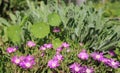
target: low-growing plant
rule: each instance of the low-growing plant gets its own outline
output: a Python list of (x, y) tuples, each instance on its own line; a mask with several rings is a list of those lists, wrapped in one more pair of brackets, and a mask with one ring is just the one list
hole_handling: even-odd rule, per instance
[(82, 4), (79, 6), (73, 4), (65, 5), (65, 3), (61, 1), (60, 5), (56, 0), (49, 0), (46, 6), (42, 1), (39, 5), (31, 1), (27, 0), (28, 6), (29, 7), (27, 10), (18, 12), (17, 10), (14, 14), (9, 12), (10, 20), (5, 20), (4, 18), (0, 18), (1, 22), (0, 23), (0, 54), (1, 52), (0, 59), (1, 57), (0, 64), (0, 72), (3, 73), (15, 72), (16, 73), (102, 73), (107, 73), (111, 72), (114, 73), (119, 72), (119, 65), (120, 65), (118, 56), (120, 39), (119, 29), (120, 25), (113, 25), (112, 20), (108, 18), (105, 18), (101, 15), (103, 15), (102, 9), (97, 9), (93, 8), (92, 3)]

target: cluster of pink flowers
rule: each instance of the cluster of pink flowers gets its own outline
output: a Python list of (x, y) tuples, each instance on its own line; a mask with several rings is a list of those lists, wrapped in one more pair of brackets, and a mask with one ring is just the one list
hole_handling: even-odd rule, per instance
[(39, 49), (44, 51), (44, 50), (53, 48), (53, 45), (50, 43), (46, 44), (45, 44), (41, 46), (40, 47)]
[(56, 67), (60, 66), (60, 62), (63, 60), (63, 56), (61, 54), (57, 54), (52, 58), (54, 59), (49, 60), (48, 63), (48, 67), (52, 68), (56, 68)]
[(6, 51), (7, 53), (11, 53), (16, 52), (16, 50), (19, 48), (15, 47), (8, 47)]
[(17, 56), (13, 56), (11, 59), (12, 63), (13, 63), (25, 69), (32, 68), (33, 65), (35, 65), (35, 60), (33, 56), (29, 55), (27, 56), (19, 56), (21, 57)]
[[(109, 59), (105, 57), (104, 57), (103, 53), (95, 52), (91, 53), (90, 55), (93, 59), (97, 61), (102, 62), (107, 65), (113, 68), (118, 68), (120, 65), (120, 63), (119, 62), (115, 60), (110, 58), (111, 59)], [(82, 50), (78, 55), (78, 57), (82, 60), (88, 60), (89, 56), (89, 54), (87, 54), (86, 50)], [(112, 51), (112, 53), (113, 53), (113, 52)], [(112, 55), (113, 57), (113, 54)]]
[(69, 66), (69, 67), (72, 73), (94, 73), (94, 69), (92, 67), (82, 66), (78, 63), (74, 63)]
[(59, 53), (64, 49), (62, 48), (67, 48), (68, 49), (70, 45), (67, 43), (66, 42), (62, 43), (62, 44), (58, 49), (57, 47), (56, 54), (53, 58), (54, 59), (49, 60), (48, 63), (48, 67), (52, 68), (56, 68), (56, 67), (60, 66), (60, 62), (63, 60), (63, 56)]
[(65, 47), (66, 49), (67, 50), (65, 51), (70, 52), (70, 47), (69, 49), (70, 45), (66, 42), (63, 42), (61, 46), (56, 49), (56, 53), (60, 53)]
[[(77, 55), (79, 59), (84, 60), (88, 60), (89, 58), (90, 57), (91, 57), (95, 60), (99, 62), (103, 62), (104, 64), (113, 68), (118, 68), (120, 66), (120, 62), (119, 62), (115, 60), (110, 58), (111, 59), (104, 57), (103, 53), (98, 52), (94, 52), (89, 55), (85, 49), (84, 49)], [(63, 42), (60, 47), (59, 46), (56, 50), (56, 53), (52, 59), (48, 61), (47, 67), (48, 66), (50, 68), (57, 68), (63, 60), (65, 58), (61, 55), (61, 51), (65, 48), (67, 52), (70, 52), (70, 47), (69, 49), (70, 45), (66, 42)], [(21, 57), (17, 56), (13, 56), (11, 59), (12, 63), (16, 64), (16, 65), (21, 67), (22, 68), (27, 69), (32, 68), (35, 64), (35, 60), (33, 56), (32, 55), (28, 55), (26, 56), (19, 56)], [(74, 63), (69, 66), (71, 72), (74, 73), (94, 73), (94, 69), (92, 67), (82, 66), (78, 63)], [(43, 54), (42, 52), (41, 56), (44, 56), (44, 52), (46, 49), (50, 49), (53, 48), (53, 45), (50, 43), (46, 44), (42, 44), (44, 45), (40, 46), (39, 50), (42, 50)], [(6, 51), (8, 52), (6, 53), (11, 53), (15, 52), (18, 48), (19, 47), (8, 47)], [(27, 44), (27, 46), (31, 48), (32, 47), (36, 46), (36, 44), (32, 41), (28, 41)], [(109, 51), (108, 53), (112, 56), (116, 55), (115, 54), (114, 51)]]
[(60, 61), (63, 60), (63, 56), (61, 54), (57, 54), (59, 55), (54, 56), (54, 58), (48, 61), (48, 67), (53, 68), (55, 68), (59, 66), (60, 65)]
[(120, 63), (117, 61), (111, 58), (110, 59), (105, 57), (104, 57), (103, 53), (93, 52), (91, 55), (91, 57), (95, 60), (100, 61), (98, 62), (102, 62), (107, 65), (113, 68), (118, 68), (120, 65)]

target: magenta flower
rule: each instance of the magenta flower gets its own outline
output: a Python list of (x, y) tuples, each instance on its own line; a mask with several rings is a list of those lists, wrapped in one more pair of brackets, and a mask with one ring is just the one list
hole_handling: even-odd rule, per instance
[(44, 47), (49, 48), (53, 48), (53, 45), (49, 43), (50, 44), (44, 44)]
[(58, 27), (54, 27), (53, 32), (58, 33), (56, 32), (60, 32), (60, 28)]
[(19, 65), (21, 67), (25, 69), (32, 68), (33, 65), (35, 65), (35, 61), (33, 56), (29, 55), (27, 56), (22, 56), (20, 57), (21, 61)]
[(91, 52), (91, 57), (95, 60), (101, 61), (103, 58), (103, 53), (93, 52), (92, 54)]
[(34, 60), (28, 61), (23, 60), (22, 63), (21, 61), (19, 65), (21, 65), (19, 66), (25, 69), (32, 68), (33, 66), (34, 64), (35, 66), (35, 61)]
[(58, 47), (56, 51), (59, 52), (60, 52), (64, 49), (62, 47)]
[(29, 61), (35, 60), (33, 59), (35, 58), (31, 55), (29, 55), (25, 57), (24, 60)]
[(70, 69), (72, 73), (82, 73), (83, 71), (83, 67), (79, 66), (81, 65), (77, 63), (73, 63), (73, 64), (69, 66)]
[(16, 64), (17, 65), (21, 62), (20, 58), (17, 56), (13, 56), (11, 59), (12, 63)]
[(112, 56), (115, 56), (116, 55), (114, 51), (113, 50), (109, 50), (108, 53), (109, 54)]
[(28, 41), (27, 44), (27, 46), (31, 48), (32, 47), (37, 46), (35, 45), (37, 44), (32, 41)]
[(62, 42), (62, 46), (65, 48), (69, 48), (70, 45), (68, 43), (64, 42), (63, 44)]
[(6, 51), (8, 52), (6, 53), (12, 53), (14, 52), (19, 48), (15, 47), (8, 47)]
[(42, 46), (38, 49), (45, 51), (44, 50), (48, 49), (46, 47)]
[(21, 67), (25, 69), (32, 68), (33, 65), (35, 65), (35, 61), (33, 56), (29, 55), (27, 56), (22, 56), (20, 57), (16, 56), (12, 57), (11, 61), (15, 64), (20, 66)]
[(83, 60), (87, 60), (89, 57), (89, 56), (86, 51), (87, 50), (82, 50), (78, 55), (79, 58)]
[(53, 59), (60, 61), (63, 60), (63, 56), (60, 54), (56, 54)]
[(107, 63), (109, 66), (116, 69), (117, 68), (120, 66), (120, 63), (119, 62), (114, 60), (115, 59), (109, 59)]
[(49, 60), (48, 63), (48, 67), (53, 68), (55, 68), (59, 66), (60, 65), (58, 60), (52, 59), (53, 60)]
[(85, 73), (94, 73), (94, 69), (92, 68), (87, 68), (86, 66)]
[(105, 64), (107, 64), (109, 60), (108, 58), (103, 57), (101, 61), (102, 62)]

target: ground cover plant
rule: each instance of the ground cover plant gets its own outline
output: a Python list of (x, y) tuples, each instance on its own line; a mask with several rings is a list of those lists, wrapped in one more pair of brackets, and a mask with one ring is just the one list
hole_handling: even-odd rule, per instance
[(26, 0), (27, 6), (28, 4), (28, 9), (21, 11), (9, 12), (8, 14), (10, 19), (5, 19), (1, 17), (0, 20), (0, 73), (119, 73), (120, 69), (119, 70), (120, 62), (119, 50), (120, 46), (120, 29), (119, 31), (120, 25), (116, 25), (112, 19), (110, 18), (105, 18), (103, 15), (104, 12), (102, 8), (98, 9), (95, 9), (92, 3), (81, 4), (80, 6), (72, 4), (72, 3), (67, 5), (62, 1), (61, 0), (59, 4), (56, 0), (48, 0), (47, 5), (44, 4), (44, 2), (37, 3), (32, 1)]

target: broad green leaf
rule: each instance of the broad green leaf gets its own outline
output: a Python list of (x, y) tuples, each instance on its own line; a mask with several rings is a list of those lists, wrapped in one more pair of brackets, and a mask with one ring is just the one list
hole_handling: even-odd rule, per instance
[(32, 25), (30, 31), (32, 35), (36, 38), (43, 38), (49, 34), (50, 32), (50, 28), (48, 24), (47, 26), (47, 24), (43, 22), (40, 22)]
[(60, 16), (56, 13), (51, 13), (53, 14), (49, 14), (48, 17), (48, 23), (52, 26), (59, 26), (61, 22)]
[(53, 40), (52, 43), (54, 48), (57, 48), (61, 46), (62, 45), (62, 41), (58, 38), (57, 38)]
[(16, 43), (20, 43), (22, 39), (21, 35), (22, 37), (22, 31), (20, 27), (21, 26), (15, 25), (11, 25), (13, 26), (8, 27), (6, 33), (7, 37), (13, 42)]

